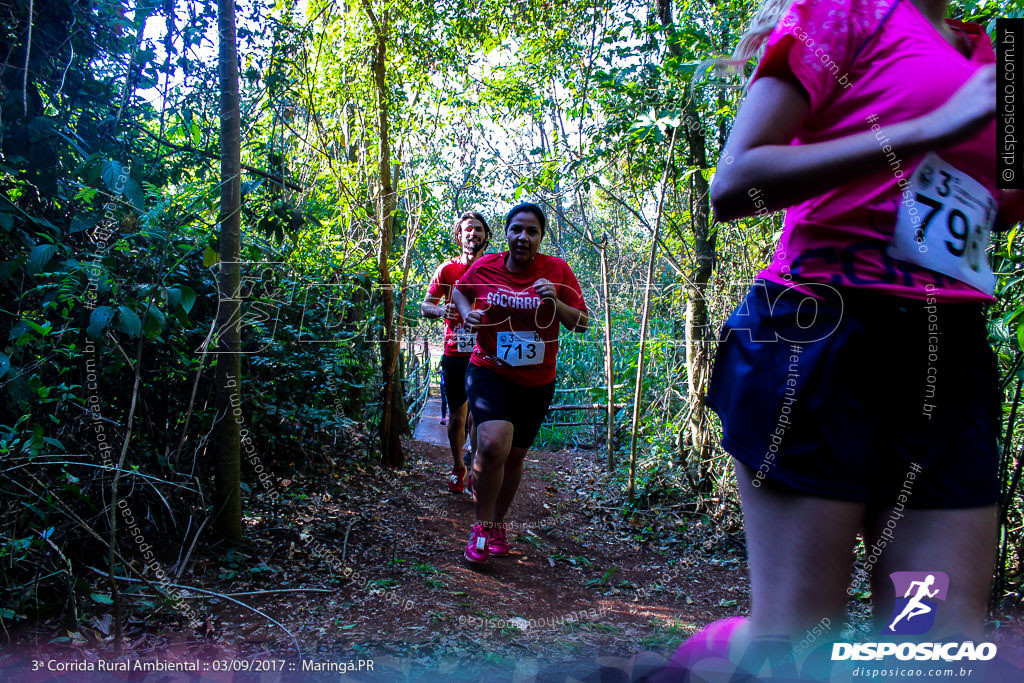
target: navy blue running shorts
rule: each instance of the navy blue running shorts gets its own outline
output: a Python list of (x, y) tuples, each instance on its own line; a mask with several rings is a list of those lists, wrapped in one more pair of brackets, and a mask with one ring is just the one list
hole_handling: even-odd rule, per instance
[(723, 326), (707, 399), (723, 423), (723, 448), (755, 472), (753, 484), (780, 487), (805, 495), (885, 507), (901, 503), (916, 509), (955, 509), (992, 505), (998, 498), (998, 439), (1001, 402), (997, 361), (989, 345), (982, 305), (909, 300), (866, 291), (807, 284), (814, 296), (774, 283), (759, 280)]
[(535, 440), (554, 395), (555, 382), (535, 387), (522, 386), (488, 369), (470, 363), (466, 373), (466, 389), (474, 424), (478, 426), (490, 420), (504, 420), (512, 423), (514, 428), (512, 445), (516, 447), (529, 448)]

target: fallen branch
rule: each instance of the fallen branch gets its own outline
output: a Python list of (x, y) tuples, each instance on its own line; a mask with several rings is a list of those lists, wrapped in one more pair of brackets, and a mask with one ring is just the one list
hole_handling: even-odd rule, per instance
[(342, 555), (341, 560), (341, 564), (344, 566), (345, 561), (347, 553), (347, 545), (350, 531), (353, 525), (358, 518), (356, 514), (350, 520), (346, 529), (343, 545)]
[[(315, 588), (296, 588), (292, 589), (280, 589), (253, 591), (243, 592), (227, 593), (222, 595), (229, 596), (235, 596), (258, 595), (282, 593), (305, 592), (314, 592), (333, 593), (337, 591), (329, 589)], [(180, 595), (180, 599), (206, 599), (215, 596), (199, 595), (191, 596), (189, 595)], [(139, 593), (133, 593), (133, 596), (142, 597), (166, 597), (160, 594), (154, 595)]]
[[(255, 612), (283, 630), (291, 639), (298, 655), (302, 655), (301, 647), (295, 636), (279, 622), (260, 610), (234, 598), (230, 595), (174, 583), (166, 582), (161, 585), (187, 590), (195, 591), (209, 597), (222, 598)], [(136, 583), (149, 583), (130, 577), (112, 576), (94, 567), (86, 566), (92, 571), (106, 578)], [(179, 595), (180, 598), (200, 597), (196, 596)]]
[(107, 465), (71, 460), (44, 460), (44, 458), (67, 457), (76, 457), (69, 454), (55, 454), (40, 456), (23, 464), (13, 466), (0, 471), (1, 474), (31, 466), (48, 465), (79, 466), (90, 467), (114, 472), (119, 471), (124, 475), (132, 476), (165, 484), (198, 494), (197, 490), (185, 484), (171, 481), (137, 471), (121, 468), (111, 465)]
[[(203, 520), (196, 532), (185, 556), (184, 560), (180, 560), (175, 575), (175, 580), (180, 579), (181, 574), (187, 565), (189, 560), (203, 529), (211, 517), (207, 516)], [(191, 516), (189, 522), (191, 527)]]

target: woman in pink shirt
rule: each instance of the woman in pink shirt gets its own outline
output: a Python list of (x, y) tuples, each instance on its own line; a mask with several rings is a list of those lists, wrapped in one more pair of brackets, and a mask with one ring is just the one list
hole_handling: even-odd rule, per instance
[[(928, 640), (981, 638), (996, 543), (997, 451), (1000, 405), (998, 368), (987, 340), (983, 305), (991, 300), (995, 280), (985, 253), (989, 231), (1021, 218), (1019, 195), (995, 188), (995, 59), (990, 41), (980, 26), (945, 19), (947, 0), (799, 0), (766, 3), (737, 53), (744, 60), (767, 38), (767, 46), (735, 122), (710, 191), (719, 221), (786, 208), (785, 227), (770, 264), (723, 329), (708, 400), (723, 422), (723, 444), (735, 459), (746, 532), (752, 595), (751, 618), (717, 622), (679, 649), (673, 663), (685, 668), (698, 650), (707, 653), (730, 642), (767, 644), (742, 666), (755, 675), (766, 660), (793, 667), (792, 645), (829, 623), (834, 631), (817, 643), (838, 639), (851, 589), (852, 553), (858, 533), (863, 533), (877, 628), (887, 633), (929, 633)], [(930, 573), (942, 609), (891, 625), (906, 582), (926, 579), (893, 572)]]

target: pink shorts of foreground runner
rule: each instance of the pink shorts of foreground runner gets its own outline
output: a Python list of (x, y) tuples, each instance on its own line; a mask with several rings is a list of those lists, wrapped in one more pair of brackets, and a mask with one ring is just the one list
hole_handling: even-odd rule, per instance
[(730, 643), (737, 629), (748, 620), (744, 617), (730, 617), (712, 623), (696, 633), (680, 645), (664, 668), (652, 673), (644, 679), (646, 683), (683, 683), (693, 680), (698, 680), (698, 675), (691, 676), (699, 667), (701, 680), (708, 680), (708, 675), (715, 671), (721, 680), (729, 680), (728, 674), (737, 668), (729, 661)]

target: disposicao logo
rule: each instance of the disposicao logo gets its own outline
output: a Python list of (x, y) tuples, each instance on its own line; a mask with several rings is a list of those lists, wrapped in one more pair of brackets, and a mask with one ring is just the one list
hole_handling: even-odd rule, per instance
[(946, 600), (949, 584), (948, 574), (937, 572), (895, 572), (889, 575), (894, 587), (896, 596), (894, 609), (890, 623), (883, 633), (891, 633), (907, 635), (923, 634), (931, 629), (935, 620), (937, 600)]
[[(895, 572), (890, 574), (896, 596), (894, 608), (889, 624), (882, 634), (919, 635), (928, 632), (934, 624), (939, 601), (946, 600), (949, 584), (949, 576), (941, 571), (927, 572)], [(833, 643), (831, 660), (879, 660), (894, 655), (898, 660), (935, 661), (988, 661), (997, 655), (996, 644), (988, 642), (975, 644), (971, 641), (959, 642), (875, 642), (853, 643), (841, 642)]]

